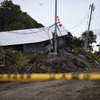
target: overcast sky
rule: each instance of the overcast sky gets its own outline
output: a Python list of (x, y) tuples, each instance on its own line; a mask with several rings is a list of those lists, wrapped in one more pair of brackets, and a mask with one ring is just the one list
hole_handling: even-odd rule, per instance
[[(64, 25), (66, 29), (70, 31), (74, 36), (80, 36), (86, 29), (87, 31), (88, 26), (89, 14), (90, 14), (89, 9), (89, 5), (93, 3), (94, 3), (95, 7), (95, 9), (93, 13), (91, 25), (91, 28), (89, 29), (93, 30), (98, 37), (97, 39), (97, 43), (99, 43), (100, 42), (100, 38), (99, 34), (100, 30), (100, 0), (57, 0), (58, 2), (58, 15), (60, 19), (60, 22)], [(30, 16), (38, 22), (43, 24), (45, 27), (46, 25), (46, 27), (51, 25), (55, 23), (54, 22), (55, 18), (54, 19), (55, 11), (55, 0), (12, 0), (14, 4), (17, 4), (21, 6), (21, 10), (28, 13)], [(74, 26), (78, 25), (77, 27), (73, 28)], [(72, 28), (74, 29), (71, 29)], [(70, 29), (72, 30), (69, 30)]]

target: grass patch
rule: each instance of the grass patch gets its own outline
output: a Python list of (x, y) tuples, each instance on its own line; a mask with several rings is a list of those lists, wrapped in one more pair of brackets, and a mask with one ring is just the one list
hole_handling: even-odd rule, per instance
[(28, 63), (32, 56), (30, 55), (20, 54), (20, 56), (18, 60), (16, 62), (16, 68), (18, 69), (22, 67), (28, 67), (29, 65), (28, 64), (30, 63)]
[(96, 54), (91, 53), (93, 52), (87, 52), (87, 55), (91, 57), (91, 58), (99, 63), (100, 63), (100, 57)]
[(100, 56), (98, 56), (98, 55), (93, 53), (90, 51), (87, 52), (85, 51), (81, 48), (75, 48), (75, 51), (79, 54), (81, 54), (90, 58), (93, 60), (98, 62), (99, 64), (100, 62)]

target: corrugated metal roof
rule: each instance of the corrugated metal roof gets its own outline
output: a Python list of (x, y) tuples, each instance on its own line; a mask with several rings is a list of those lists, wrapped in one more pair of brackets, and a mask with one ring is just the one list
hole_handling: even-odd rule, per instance
[[(16, 45), (22, 44), (35, 43), (36, 43), (44, 41), (51, 39), (52, 39), (52, 32), (54, 32), (54, 26), (49, 29), (49, 27), (38, 28), (30, 29), (18, 30), (12, 31), (0, 32), (0, 46)], [(60, 37), (62, 33), (62, 36), (66, 35), (67, 33), (64, 27), (59, 27), (59, 28), (61, 32), (61, 33), (57, 30), (58, 37), (59, 35)]]

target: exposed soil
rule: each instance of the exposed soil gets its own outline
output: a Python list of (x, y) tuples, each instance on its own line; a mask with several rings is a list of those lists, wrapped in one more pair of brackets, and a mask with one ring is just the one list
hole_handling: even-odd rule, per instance
[(88, 56), (85, 56), (81, 54), (75, 53), (66, 52), (60, 53), (56, 55), (45, 55), (36, 53), (26, 54), (22, 54), (18, 52), (15, 51), (13, 52), (10, 51), (5, 54), (5, 66), (4, 63), (0, 62), (0, 73), (59, 73), (76, 72), (80, 72), (90, 70), (95, 70), (99, 68), (100, 68), (100, 64), (99, 64)]
[(0, 84), (0, 100), (100, 100), (100, 81), (88, 81), (84, 80), (84, 81), (73, 80), (69, 81), (63, 80), (57, 80), (59, 81), (54, 81), (38, 82), (15, 82), (3, 84), (4, 83)]

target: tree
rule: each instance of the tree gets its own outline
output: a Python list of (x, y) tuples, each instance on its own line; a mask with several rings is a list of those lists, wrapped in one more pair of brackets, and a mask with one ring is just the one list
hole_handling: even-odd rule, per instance
[(65, 38), (66, 42), (65, 40), (66, 47), (71, 48), (69, 49), (78, 48), (82, 48), (83, 44), (84, 41), (79, 37), (80, 38), (78, 38), (74, 36), (69, 32), (68, 33)]
[(25, 12), (22, 12), (20, 6), (15, 4), (12, 4), (14, 3), (10, 0), (8, 0), (10, 1), (6, 0), (1, 3), (0, 12), (0, 31), (14, 30), (21, 29), (36, 28), (43, 27), (43, 25), (41, 24), (37, 24), (39, 23), (32, 18)]
[[(88, 46), (89, 50), (93, 50), (92, 45), (92, 43), (96, 43), (96, 36), (95, 38), (96, 34), (95, 36), (93, 31), (89, 31), (88, 44)], [(87, 36), (87, 31), (86, 31), (81, 34), (83, 35), (81, 35), (83, 40), (85, 41), (85, 40)]]
[(69, 31), (65, 38), (66, 39), (65, 43), (67, 47), (71, 47), (72, 48), (73, 41), (73, 37), (71, 33)]
[(17, 29), (15, 30), (24, 29), (25, 28), (23, 24), (19, 22), (15, 22), (17, 23), (11, 24), (9, 25), (9, 29), (13, 29), (11, 30)]
[(84, 41), (79, 37), (80, 38), (74, 37), (73, 43), (73, 47), (76, 48), (82, 48), (84, 43)]

